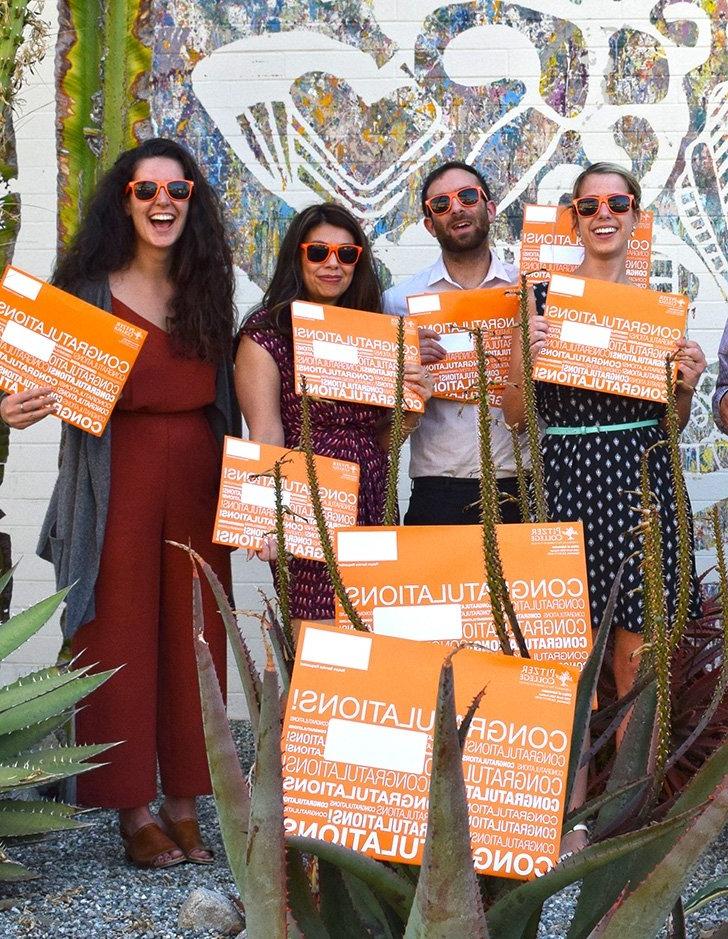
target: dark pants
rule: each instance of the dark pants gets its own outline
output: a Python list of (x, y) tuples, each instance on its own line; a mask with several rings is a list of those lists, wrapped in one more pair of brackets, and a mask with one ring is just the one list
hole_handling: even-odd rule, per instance
[[(441, 525), (480, 524), (479, 480), (468, 478), (440, 477), (418, 477), (413, 480), (409, 507), (404, 519), (404, 525)], [(500, 505), (503, 523), (519, 523), (521, 519), (517, 498), (517, 483), (514, 477), (498, 478), (498, 488), (501, 495)]]

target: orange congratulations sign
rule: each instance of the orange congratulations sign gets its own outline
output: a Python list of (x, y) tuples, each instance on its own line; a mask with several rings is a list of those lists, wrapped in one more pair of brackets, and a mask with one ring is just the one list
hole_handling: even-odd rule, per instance
[(544, 314), (550, 325), (547, 343), (534, 363), (533, 377), (538, 380), (665, 403), (665, 358), (676, 349), (676, 343), (685, 333), (689, 303), (687, 296), (637, 288), (633, 286), (554, 273), (550, 281)]
[(513, 327), (518, 324), (518, 287), (504, 287), (490, 289), (460, 290), (411, 296), (407, 298), (408, 308), (418, 326), (428, 327), (440, 333), (439, 341), (447, 353), (444, 360), (427, 366), (434, 379), (433, 396), (458, 401), (473, 401), (477, 396), (477, 361), (472, 331), (482, 328), (486, 360), (491, 404), (498, 407), (507, 380)]
[[(485, 650), (500, 651), (493, 621), (482, 553), (482, 533), (479, 526), (408, 526), (396, 528), (368, 527), (338, 530), (335, 541), (339, 569), (349, 597), (366, 625), (377, 634), (452, 644), (465, 640)], [(557, 660), (581, 668), (587, 659), (592, 643), (583, 529), (580, 522), (541, 524), (512, 524), (499, 526), (497, 534), (504, 574), (521, 630), (533, 659)], [(349, 622), (337, 598), (336, 623), (343, 627)]]
[(12, 266), (7, 266), (0, 283), (0, 389), (12, 393), (44, 385), (53, 386), (59, 409), (55, 416), (96, 436), (101, 435), (146, 337), (146, 332)]
[[(287, 550), (295, 556), (323, 561), (323, 556), (312, 508), (303, 452), (231, 437), (225, 437), (219, 497), (212, 541), (219, 544), (256, 549), (260, 547), (265, 536), (271, 534), (275, 526), (275, 493), (271, 472), (276, 461), (282, 459), (284, 518), (284, 531)], [(325, 517), (330, 530), (356, 524), (359, 480), (359, 466), (354, 463), (316, 455), (315, 459)]]
[[(521, 237), (520, 273), (527, 276), (530, 282), (544, 281), (553, 273), (571, 273), (580, 265), (583, 258), (583, 247), (573, 223), (573, 217), (569, 206), (539, 205), (525, 205), (523, 223)], [(650, 280), (653, 220), (653, 213), (643, 209), (629, 242), (626, 262), (628, 278), (637, 286), (648, 289)]]
[[(390, 408), (394, 407), (396, 375), (398, 317), (300, 301), (291, 303), (291, 317), (294, 347), (294, 363), (296, 390), (300, 394), (301, 378), (305, 376), (308, 391), (313, 397), (347, 401)], [(419, 362), (419, 346), (416, 326), (408, 318), (405, 322), (405, 362)], [(421, 399), (405, 389), (405, 406), (407, 410), (421, 412), (425, 409)]]
[[(381, 860), (420, 864), (426, 832), (437, 685), (445, 650), (432, 644), (305, 624), (300, 635), (283, 730), (283, 783), (286, 832), (343, 845)], [(453, 658), (457, 712), (462, 716), (477, 693), (486, 689), (468, 732), (463, 751), (463, 768), (469, 806), (471, 846), (477, 872), (524, 880), (547, 872), (558, 860), (578, 672), (567, 667), (464, 649)]]

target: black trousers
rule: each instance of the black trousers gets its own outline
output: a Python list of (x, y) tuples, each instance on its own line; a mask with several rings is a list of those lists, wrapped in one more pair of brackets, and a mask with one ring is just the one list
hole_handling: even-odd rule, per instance
[[(409, 507), (404, 518), (404, 525), (439, 525), (480, 524), (479, 479), (447, 477), (415, 477), (413, 481)], [(517, 482), (514, 476), (498, 479), (498, 488), (501, 495), (500, 504), (503, 523), (517, 523), (522, 521), (517, 500)]]

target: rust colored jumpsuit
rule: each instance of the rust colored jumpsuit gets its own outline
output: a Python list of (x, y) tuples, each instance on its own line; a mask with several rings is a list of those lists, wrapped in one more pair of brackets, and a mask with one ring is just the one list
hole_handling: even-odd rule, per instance
[[(77, 800), (80, 804), (114, 808), (129, 808), (147, 804), (157, 796), (157, 762), (164, 794), (174, 797), (191, 797), (211, 791), (202, 728), (192, 629), (191, 565), (186, 553), (165, 543), (167, 539), (191, 545), (212, 564), (226, 589), (230, 590), (230, 550), (211, 543), (220, 471), (220, 450), (202, 408), (215, 400), (216, 366), (196, 359), (175, 356), (169, 335), (114, 298), (113, 313), (149, 333), (111, 418), (111, 474), (109, 506), (98, 578), (95, 587), (96, 618), (76, 631), (72, 645), (80, 664), (98, 664), (95, 670), (123, 667), (84, 702), (76, 718), (77, 744), (124, 741), (97, 758), (109, 764), (77, 777)], [(205, 633), (225, 695), (226, 634), (209, 588), (203, 579)]]

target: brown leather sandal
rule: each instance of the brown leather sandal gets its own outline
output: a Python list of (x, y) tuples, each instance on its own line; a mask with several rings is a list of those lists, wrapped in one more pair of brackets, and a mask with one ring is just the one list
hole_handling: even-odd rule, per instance
[[(206, 865), (214, 863), (214, 854), (203, 842), (197, 820), (193, 818), (186, 818), (175, 821), (169, 815), (163, 805), (158, 814), (164, 829), (169, 836), (183, 852), (186, 860), (193, 863)], [(195, 851), (206, 851), (210, 857), (202, 857), (191, 853)]]
[(181, 848), (167, 836), (155, 822), (150, 822), (129, 835), (120, 825), (120, 833), (125, 849), (125, 854), (130, 863), (140, 868), (164, 869), (179, 865), (185, 861), (185, 855), (164, 860), (161, 857)]

